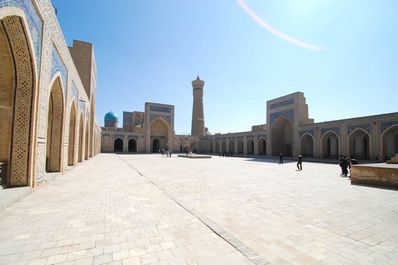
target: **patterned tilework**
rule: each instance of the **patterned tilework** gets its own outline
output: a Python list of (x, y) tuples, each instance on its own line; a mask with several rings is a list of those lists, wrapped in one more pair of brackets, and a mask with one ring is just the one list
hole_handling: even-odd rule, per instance
[(72, 100), (74, 99), (78, 100), (79, 96), (78, 90), (74, 82), (72, 82)]
[(290, 105), (294, 103), (294, 99), (290, 99), (280, 102), (272, 104), (270, 108), (273, 109), (288, 105)]
[(394, 121), (382, 122), (381, 125), (381, 133), (382, 133), (388, 128), (393, 125), (398, 125), (398, 120), (396, 120)]
[(171, 108), (167, 107), (157, 106), (150, 106), (150, 111), (158, 112), (171, 113)]
[(348, 126), (348, 134), (349, 134), (353, 131), (358, 128), (360, 128), (368, 132), (369, 134), (370, 132), (370, 124), (363, 124), (359, 125), (352, 125)]
[(286, 110), (288, 111), (284, 111), (273, 113), (270, 116), (270, 123), (272, 124), (275, 120), (281, 116), (283, 116), (287, 118), (293, 123), (294, 121), (294, 111), (292, 110)]
[(58, 72), (60, 72), (63, 80), (64, 92), (65, 96), (67, 93), (67, 84), (68, 72), (66, 67), (63, 61), (62, 60), (60, 55), (58, 51), (55, 46), (53, 46), (52, 53), (52, 63), (51, 74), (51, 78)]
[(162, 118), (169, 123), (170, 127), (171, 125), (171, 116), (169, 115), (152, 114), (150, 114), (150, 115), (150, 123), (151, 123), (155, 120), (160, 117)]
[(81, 100), (79, 100), (79, 108), (80, 106), (79, 112), (83, 112), (83, 116), (84, 116), (85, 110), (85, 102)]
[(306, 133), (308, 133), (314, 137), (314, 129), (309, 129), (305, 130), (302, 130), (298, 133), (300, 133), (300, 137), (301, 137)]
[(23, 10), (25, 14), (28, 21), (27, 21), (29, 28), (30, 34), (32, 38), (35, 51), (37, 70), (38, 74), (40, 71), (41, 49), (42, 44), (43, 22), (40, 17), (34, 5), (31, 0), (0, 0), (0, 8), (3, 7), (12, 6), (17, 7)]
[(340, 135), (340, 132), (339, 127), (334, 127), (330, 128), (322, 128), (321, 131), (321, 135), (322, 135), (328, 131), (332, 131), (336, 133), (338, 135)]

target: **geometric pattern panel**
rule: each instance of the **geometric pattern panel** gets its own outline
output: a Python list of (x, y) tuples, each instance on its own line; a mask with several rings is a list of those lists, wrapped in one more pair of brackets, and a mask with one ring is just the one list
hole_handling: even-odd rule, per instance
[(368, 132), (369, 134), (370, 132), (370, 125), (368, 124), (362, 124), (360, 125), (352, 125), (348, 126), (348, 134), (349, 134), (353, 131), (358, 128), (362, 129)]
[(28, 178), (29, 170), (29, 151), (31, 136), (32, 122), (31, 118), (33, 97), (34, 84), (32, 58), (28, 47), (27, 40), (23, 27), (23, 23), (19, 17), (7, 17), (2, 20), (9, 39), (10, 45), (14, 59), (16, 81), (16, 85), (14, 95), (14, 109), (11, 159), (10, 168), (10, 186), (23, 186), (29, 184)]
[(294, 103), (294, 99), (290, 99), (280, 102), (272, 104), (270, 107), (272, 109), (278, 108), (284, 106), (290, 105)]
[(340, 128), (338, 127), (334, 127), (330, 128), (322, 128), (321, 131), (321, 135), (322, 135), (328, 131), (332, 131), (336, 133), (338, 135), (340, 135)]
[(171, 113), (171, 108), (167, 107), (159, 106), (150, 106), (150, 111), (157, 112)]
[(380, 127), (381, 129), (381, 133), (382, 133), (388, 128), (393, 125), (398, 125), (398, 120), (394, 120), (396, 121), (392, 121), (382, 122)]
[(300, 137), (304, 135), (306, 133), (307, 133), (313, 136), (314, 138), (314, 129), (309, 129), (305, 130), (301, 130), (300, 133)]
[(53, 44), (52, 55), (51, 75), (51, 79), (57, 72), (60, 72), (62, 79), (64, 90), (64, 94), (67, 95), (67, 84), (68, 72), (66, 67), (56, 47)]
[(270, 116), (270, 123), (272, 124), (275, 120), (281, 116), (282, 116), (288, 119), (293, 123), (294, 123), (294, 111), (292, 110), (286, 110), (288, 111), (284, 111), (273, 113)]
[(17, 7), (23, 10), (28, 21), (27, 21), (30, 33), (33, 43), (35, 51), (36, 62), (37, 66), (37, 71), (39, 74), (40, 68), (41, 53), (43, 26), (43, 22), (40, 17), (32, 0), (0, 0), (0, 8), (3, 7), (12, 6)]
[(150, 123), (151, 123), (155, 120), (160, 117), (164, 119), (166, 121), (167, 121), (170, 126), (171, 126), (171, 116), (169, 115), (167, 115), (153, 114), (151, 112), (150, 117)]

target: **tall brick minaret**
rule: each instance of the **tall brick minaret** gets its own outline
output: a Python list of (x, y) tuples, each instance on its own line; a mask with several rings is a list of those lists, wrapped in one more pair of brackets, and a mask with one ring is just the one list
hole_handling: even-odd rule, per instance
[(193, 103), (192, 122), (191, 135), (194, 136), (204, 136), (205, 134), (204, 112), (203, 107), (203, 93), (204, 81), (200, 80), (199, 75), (196, 80), (192, 81), (193, 91)]

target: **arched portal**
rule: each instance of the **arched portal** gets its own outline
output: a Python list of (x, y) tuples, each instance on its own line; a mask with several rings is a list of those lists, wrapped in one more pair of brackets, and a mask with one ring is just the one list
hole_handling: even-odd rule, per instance
[(398, 153), (398, 126), (396, 125), (395, 125), (386, 130), (382, 135), (383, 147), (383, 153), (385, 160), (388, 160), (396, 154)]
[(211, 141), (210, 144), (209, 148), (209, 152), (212, 153), (214, 152), (213, 141)]
[(369, 134), (365, 131), (361, 129), (357, 129), (351, 133), (348, 138), (349, 146), (349, 154), (350, 158), (352, 158), (364, 160), (369, 160), (370, 156), (370, 151), (369, 147), (370, 141)]
[(61, 169), (62, 140), (63, 122), (63, 112), (64, 114), (63, 105), (63, 97), (61, 83), (61, 79), (58, 77), (54, 82), (51, 89), (49, 99), (47, 122), (47, 135), (46, 172), (59, 172)]
[(265, 156), (266, 154), (266, 143), (265, 139), (261, 138), (258, 143), (259, 156), (260, 155)]
[(137, 143), (135, 139), (133, 138), (129, 140), (128, 145), (128, 152), (137, 152)]
[(244, 153), (244, 145), (242, 140), (239, 140), (238, 143), (238, 148), (237, 153), (241, 155)]
[(301, 147), (300, 152), (303, 157), (314, 157), (314, 140), (312, 136), (309, 134), (307, 133), (303, 135), (301, 139), (300, 144)]
[(83, 146), (84, 134), (84, 125), (83, 116), (84, 115), (80, 114), (79, 129), (79, 140), (78, 157), (78, 162), (82, 162), (83, 160), (83, 154), (84, 150)]
[(33, 141), (32, 134), (34, 126), (33, 123), (34, 105), (35, 89), (35, 62), (33, 57), (30, 43), (26, 34), (27, 30), (22, 18), (15, 16), (8, 16), (0, 20), (0, 129), (0, 160), (5, 166), (5, 184), (8, 186), (22, 186), (29, 185), (31, 181), (29, 171), (33, 166), (33, 162), (31, 150)]
[(94, 147), (94, 141), (95, 143), (94, 134), (94, 114), (95, 116), (94, 109), (94, 98), (95, 97), (91, 96), (90, 111), (90, 124), (89, 129), (90, 127), (89, 133), (90, 137), (89, 146), (90, 149), (89, 154), (90, 157), (93, 157)]
[(329, 131), (322, 136), (322, 157), (325, 158), (338, 158), (339, 156), (339, 138), (335, 132)]
[(76, 108), (74, 103), (72, 103), (70, 114), (69, 130), (68, 145), (68, 164), (69, 166), (73, 166), (75, 163), (75, 144), (76, 124)]
[[(158, 152), (159, 149), (167, 149), (169, 141), (169, 126), (163, 119), (159, 118), (152, 122), (150, 129), (151, 141), (151, 150), (154, 152)], [(156, 147), (155, 145), (156, 142)]]
[(235, 142), (231, 141), (229, 143), (229, 153), (233, 153), (231, 154), (235, 153), (235, 150), (234, 143)]
[(247, 140), (247, 154), (249, 155), (253, 155), (254, 153), (254, 141), (252, 139), (248, 139), (250, 140)]
[(155, 153), (159, 152), (160, 148), (161, 150), (160, 145), (160, 140), (158, 139), (154, 139), (152, 145), (152, 152)]
[(222, 141), (222, 151), (223, 153), (227, 152), (227, 148), (226, 141)]
[(215, 151), (217, 154), (220, 153), (220, 145), (219, 141), (216, 141), (215, 146)]
[(89, 134), (90, 128), (89, 122), (87, 119), (86, 128), (85, 145), (85, 160), (88, 160), (89, 156), (89, 149), (90, 133)]
[(286, 118), (281, 116), (273, 123), (271, 127), (272, 147), (272, 153), (275, 157), (281, 153), (285, 155), (286, 156), (291, 156), (293, 155), (292, 151), (293, 143), (293, 127), (290, 121)]
[(115, 153), (119, 153), (123, 152), (123, 140), (119, 138), (118, 138), (114, 140), (114, 151)]

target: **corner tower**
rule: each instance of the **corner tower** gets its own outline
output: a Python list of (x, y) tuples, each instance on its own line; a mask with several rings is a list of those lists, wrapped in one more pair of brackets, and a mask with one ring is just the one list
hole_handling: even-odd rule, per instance
[(192, 120), (191, 135), (194, 136), (204, 136), (205, 134), (204, 109), (203, 111), (203, 93), (204, 81), (199, 79), (199, 75), (196, 80), (192, 81), (193, 91), (193, 105)]

